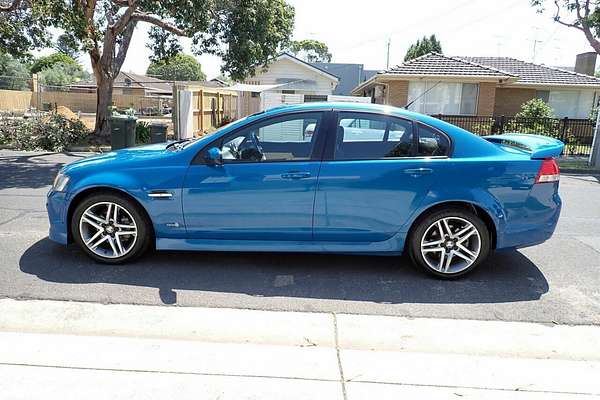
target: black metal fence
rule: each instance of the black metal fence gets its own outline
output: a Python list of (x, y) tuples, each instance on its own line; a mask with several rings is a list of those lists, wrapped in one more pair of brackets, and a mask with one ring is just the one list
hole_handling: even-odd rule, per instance
[(595, 121), (588, 119), (577, 119), (523, 118), (499, 116), (490, 117), (480, 116), (440, 115), (433, 115), (437, 118), (455, 125), (479, 135), (502, 134), (515, 132), (536, 134), (548, 136), (561, 140), (566, 144), (562, 155), (590, 156), (594, 133)]

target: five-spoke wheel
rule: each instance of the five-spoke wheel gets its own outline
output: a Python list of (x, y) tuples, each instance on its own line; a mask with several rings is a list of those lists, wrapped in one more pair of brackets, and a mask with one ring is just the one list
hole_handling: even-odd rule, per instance
[(91, 256), (98, 261), (110, 263), (116, 263), (131, 259), (142, 253), (148, 246), (149, 242), (148, 237), (149, 229), (147, 219), (136, 204), (123, 196), (108, 194), (110, 195), (95, 195), (87, 198), (78, 205), (72, 219), (71, 231), (76, 242)]
[(470, 271), (487, 256), (490, 246), (489, 233), (485, 224), (477, 215), (462, 208), (451, 208), (431, 213), (419, 221), (410, 238), (410, 254), (415, 262), (437, 277), (450, 278), (462, 275)]

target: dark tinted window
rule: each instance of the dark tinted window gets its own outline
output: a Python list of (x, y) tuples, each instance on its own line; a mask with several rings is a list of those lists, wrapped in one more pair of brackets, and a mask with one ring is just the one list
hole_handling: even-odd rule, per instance
[(446, 136), (439, 131), (425, 125), (419, 124), (419, 135), (418, 156), (444, 156), (448, 154), (450, 144)]
[(273, 119), (252, 125), (226, 137), (222, 141), (220, 146), (224, 162), (254, 162), (308, 160), (310, 159), (321, 120), (321, 113), (306, 113), (304, 114), (294, 114)]
[(340, 113), (336, 136), (336, 140), (334, 156), (336, 160), (379, 159), (384, 158), (407, 157), (412, 155), (412, 123), (403, 119), (357, 113)]

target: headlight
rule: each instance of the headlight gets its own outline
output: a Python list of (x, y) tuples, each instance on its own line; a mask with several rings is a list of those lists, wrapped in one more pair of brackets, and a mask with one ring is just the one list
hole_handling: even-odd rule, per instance
[(54, 191), (63, 192), (66, 187), (69, 181), (69, 177), (68, 176), (61, 173), (58, 173), (56, 177), (53, 184), (52, 188)]

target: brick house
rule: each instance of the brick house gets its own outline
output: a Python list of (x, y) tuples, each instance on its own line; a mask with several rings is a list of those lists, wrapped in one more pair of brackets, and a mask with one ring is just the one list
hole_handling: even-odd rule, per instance
[(432, 115), (514, 116), (524, 102), (534, 98), (541, 98), (553, 108), (557, 117), (579, 118), (583, 119), (588, 117), (594, 104), (598, 104), (600, 93), (600, 79), (593, 77), (596, 53), (584, 53), (578, 57), (576, 69), (583, 73), (530, 63), (507, 57), (451, 57), (436, 53), (430, 53), (385, 71), (380, 72), (353, 89), (353, 95), (371, 97), (373, 102), (403, 107), (410, 103), (410, 110)]

